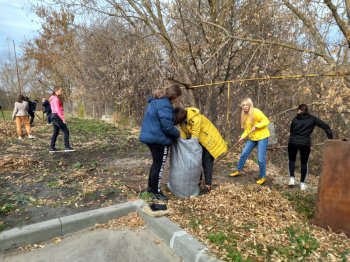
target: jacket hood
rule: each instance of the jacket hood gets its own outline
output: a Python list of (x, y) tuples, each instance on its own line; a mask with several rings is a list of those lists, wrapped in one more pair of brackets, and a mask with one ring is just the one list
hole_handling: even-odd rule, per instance
[(169, 98), (165, 96), (164, 97), (156, 98), (152, 96), (149, 96), (147, 99), (148, 103), (149, 103), (154, 100), (168, 99), (169, 101)]
[(302, 120), (310, 117), (312, 116), (308, 113), (306, 112), (302, 112), (298, 114), (297, 114), (296, 118)]
[(187, 109), (186, 107), (187, 115), (187, 119), (189, 120), (194, 117), (198, 115), (199, 113), (200, 115), (200, 110), (198, 108), (192, 107), (188, 107)]

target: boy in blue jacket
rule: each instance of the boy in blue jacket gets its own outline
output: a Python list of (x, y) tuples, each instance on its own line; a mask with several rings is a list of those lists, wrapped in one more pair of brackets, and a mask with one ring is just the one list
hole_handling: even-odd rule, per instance
[(142, 124), (139, 140), (149, 147), (151, 152), (153, 161), (150, 170), (148, 184), (148, 192), (153, 193), (153, 198), (165, 201), (169, 199), (162, 193), (160, 185), (165, 164), (169, 151), (169, 147), (173, 141), (180, 137), (180, 131), (175, 127), (174, 112), (172, 104), (175, 103), (182, 93), (180, 87), (177, 85), (172, 85), (163, 90), (159, 90), (154, 93), (154, 97), (149, 98), (148, 103)]

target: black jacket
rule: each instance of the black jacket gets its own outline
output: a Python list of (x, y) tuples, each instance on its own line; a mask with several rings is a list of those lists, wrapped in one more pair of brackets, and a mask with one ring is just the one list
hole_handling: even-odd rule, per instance
[(44, 100), (44, 102), (42, 104), (43, 108), (43, 112), (49, 114), (51, 114), (52, 110), (51, 112), (51, 107), (49, 102), (48, 100)]
[(308, 113), (302, 112), (297, 115), (292, 121), (290, 128), (290, 134), (289, 143), (303, 145), (307, 145), (311, 146), (311, 135), (315, 126), (322, 128), (325, 132), (328, 138), (328, 139), (332, 139), (333, 135), (332, 131), (329, 126), (324, 122), (316, 117)]

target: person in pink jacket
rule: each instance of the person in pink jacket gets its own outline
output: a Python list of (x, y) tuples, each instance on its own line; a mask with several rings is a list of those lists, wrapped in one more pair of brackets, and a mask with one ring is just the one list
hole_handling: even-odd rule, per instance
[(56, 86), (53, 91), (52, 95), (50, 98), (50, 103), (52, 114), (51, 113), (51, 118), (53, 126), (53, 133), (51, 139), (50, 147), (50, 151), (48, 152), (53, 152), (57, 151), (55, 146), (57, 138), (59, 134), (59, 132), (61, 129), (64, 135), (64, 144), (65, 148), (64, 151), (67, 152), (71, 152), (76, 150), (72, 148), (71, 149), (69, 142), (69, 131), (65, 121), (63, 106), (63, 105), (59, 96), (63, 95), (63, 91), (62, 87), (60, 87)]

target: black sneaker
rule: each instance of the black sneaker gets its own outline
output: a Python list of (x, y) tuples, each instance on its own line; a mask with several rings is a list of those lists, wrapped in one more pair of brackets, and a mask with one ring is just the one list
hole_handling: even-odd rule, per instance
[(57, 151), (55, 148), (50, 148), (49, 151), (49, 153), (53, 153)]
[(200, 189), (200, 195), (208, 194), (211, 190), (211, 188), (207, 186), (204, 186), (204, 188)]
[(157, 194), (153, 194), (153, 199), (158, 200), (164, 201), (168, 201), (169, 198), (162, 193), (162, 191), (161, 191)]
[(166, 204), (153, 203), (149, 205), (152, 211), (157, 211), (161, 210), (162, 211), (167, 210), (167, 208)]
[(71, 148), (65, 148), (64, 151), (67, 152), (72, 152), (76, 151), (76, 150), (70, 147)]

